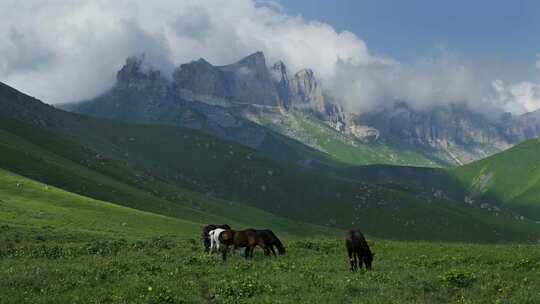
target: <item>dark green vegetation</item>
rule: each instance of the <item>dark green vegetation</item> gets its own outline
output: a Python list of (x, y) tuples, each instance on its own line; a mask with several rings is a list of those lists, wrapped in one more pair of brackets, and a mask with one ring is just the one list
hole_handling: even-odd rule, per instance
[(264, 258), (260, 249), (256, 250), (254, 261), (245, 261), (237, 255), (223, 263), (218, 255), (204, 255), (197, 233), (190, 237), (179, 237), (171, 235), (143, 238), (133, 234), (121, 239), (88, 233), (59, 232), (56, 227), (30, 228), (2, 225), (0, 229), (0, 288), (2, 292), (2, 303), (502, 303), (531, 304), (540, 302), (540, 250), (538, 246), (510, 245), (505, 246), (398, 242), (378, 240), (369, 240), (376, 255), (373, 272), (350, 273), (342, 239), (286, 241), (287, 255), (276, 258)]
[[(502, 210), (496, 215), (486, 210), (470, 206), (459, 199), (439, 195), (436, 189), (427, 189), (386, 182), (377, 184), (353, 181), (350, 177), (343, 178), (339, 169), (330, 174), (324, 170), (304, 168), (290, 162), (274, 160), (256, 151), (231, 142), (223, 141), (196, 131), (172, 127), (151, 125), (135, 125), (86, 117), (57, 110), (5, 86), (0, 86), (0, 101), (2, 105), (0, 141), (0, 167), (69, 191), (116, 204), (199, 223), (228, 219), (232, 222), (258, 226), (254, 218), (279, 216), (298, 221), (344, 229), (358, 225), (369, 234), (379, 237), (404, 239), (490, 241), (536, 241), (540, 234), (537, 224), (530, 220), (515, 220), (515, 214)], [(276, 229), (274, 225), (266, 226)]]
[[(0, 169), (0, 223), (32, 228), (47, 227), (73, 232), (89, 232), (118, 237), (129, 237), (133, 235), (144, 237), (149, 237), (162, 234), (171, 234), (183, 236), (192, 236), (200, 233), (202, 226), (209, 222), (226, 222), (236, 226), (246, 228), (253, 225), (261, 227), (274, 227), (282, 234), (292, 238), (321, 235), (331, 236), (340, 233), (336, 230), (318, 226), (300, 223), (274, 216), (260, 210), (233, 203), (208, 200), (198, 209), (188, 207), (181, 204), (171, 206), (177, 216), (169, 217), (129, 208), (101, 201), (78, 195), (15, 175)], [(152, 197), (139, 196), (135, 193), (134, 198), (153, 200), (158, 200)], [(235, 212), (228, 211), (224, 204), (234, 209)], [(211, 208), (212, 210), (204, 212), (199, 209)]]

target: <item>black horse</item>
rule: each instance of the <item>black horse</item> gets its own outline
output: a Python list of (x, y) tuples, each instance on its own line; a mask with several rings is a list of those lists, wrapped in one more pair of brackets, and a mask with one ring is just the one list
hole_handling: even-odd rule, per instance
[(229, 230), (231, 229), (229, 225), (225, 224), (220, 225), (216, 224), (209, 224), (203, 228), (202, 237), (203, 243), (205, 250), (206, 253), (208, 253), (210, 249), (211, 243), (209, 235), (209, 232), (215, 229), (220, 228), (224, 229)]
[(264, 242), (266, 244), (267, 248), (265, 251), (265, 255), (270, 255), (270, 250), (275, 257), (276, 253), (274, 247), (277, 248), (279, 255), (284, 255), (285, 253), (285, 248), (279, 238), (274, 234), (272, 230), (266, 229), (263, 230), (256, 230), (254, 231), (258, 234), (256, 235), (261, 238)]
[(346, 233), (345, 240), (346, 247), (347, 249), (351, 267), (351, 271), (356, 271), (362, 268), (362, 263), (364, 263), (367, 270), (371, 270), (372, 266), (373, 258), (375, 254), (371, 252), (370, 248), (363, 235), (360, 231), (356, 230), (351, 230)]

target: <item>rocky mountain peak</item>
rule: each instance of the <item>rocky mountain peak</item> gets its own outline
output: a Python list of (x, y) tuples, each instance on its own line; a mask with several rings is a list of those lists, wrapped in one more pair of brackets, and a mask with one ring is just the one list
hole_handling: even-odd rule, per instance
[(264, 53), (260, 51), (259, 51), (247, 56), (239, 61), (237, 64), (249, 67), (262, 67), (266, 68), (266, 61)]
[(136, 56), (127, 58), (124, 65), (117, 73), (117, 86), (125, 88), (130, 88), (143, 89), (149, 87), (161, 87), (166, 86), (166, 79), (162, 76), (160, 71), (155, 69), (145, 61), (145, 56), (143, 55), (139, 57)]
[(304, 79), (308, 79), (311, 81), (316, 82), (316, 81), (313, 70), (311, 69), (302, 69), (295, 74), (295, 77)]
[(287, 73), (287, 69), (285, 65), (282, 61), (278, 61), (272, 66), (271, 70), (271, 74), (276, 86), (281, 103), (286, 109), (290, 109), (290, 96), (289, 81)]
[(310, 69), (304, 69), (295, 74), (289, 85), (291, 93), (291, 103), (292, 107), (300, 109), (310, 109), (320, 113), (325, 113), (325, 97), (324, 99), (322, 88), (315, 77), (314, 72)]
[(288, 81), (287, 69), (285, 64), (282, 61), (278, 61), (273, 65), (271, 69), (272, 75), (276, 81), (280, 82), (284, 81)]

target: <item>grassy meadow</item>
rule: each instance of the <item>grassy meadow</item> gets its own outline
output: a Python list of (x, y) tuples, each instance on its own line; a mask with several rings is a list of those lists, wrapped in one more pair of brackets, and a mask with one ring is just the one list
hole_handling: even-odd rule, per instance
[(343, 241), (335, 238), (325, 239), (285, 240), (288, 254), (276, 258), (263, 256), (261, 249), (257, 249), (253, 260), (247, 261), (236, 254), (223, 263), (218, 255), (204, 255), (197, 232), (190, 237), (160, 236), (123, 239), (81, 232), (64, 232), (51, 228), (28, 228), (2, 224), (0, 228), (0, 289), (2, 293), (2, 303), (520, 303), (540, 303), (540, 250), (538, 246), (516, 245), (484, 245), (387, 241), (369, 239), (375, 254), (374, 271), (353, 273), (349, 271)]
[[(81, 196), (4, 171), (0, 172), (0, 303), (538, 303), (540, 299), (540, 247), (536, 245), (480, 245), (457, 243), (390, 241), (368, 237), (375, 255), (374, 272), (350, 273), (342, 237), (343, 231), (317, 226), (297, 223), (255, 210), (245, 210), (239, 214), (251, 216), (253, 223), (242, 222), (240, 217), (233, 218), (212, 216), (181, 219), (145, 212)], [(220, 256), (203, 254), (200, 233), (204, 221), (229, 221), (235, 228), (256, 227), (274, 229), (283, 240), (287, 248), (287, 255), (268, 259), (258, 248), (254, 260), (246, 261), (237, 254), (222, 262)]]

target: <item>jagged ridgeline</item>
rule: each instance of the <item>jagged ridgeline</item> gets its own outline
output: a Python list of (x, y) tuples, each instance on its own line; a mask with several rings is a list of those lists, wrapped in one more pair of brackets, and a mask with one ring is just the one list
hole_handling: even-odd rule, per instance
[(85, 114), (134, 122), (166, 124), (197, 129), (222, 138), (232, 140), (270, 154), (276, 158), (308, 162), (313, 160), (346, 164), (393, 164), (427, 166), (443, 166), (467, 163), (485, 157), (540, 134), (540, 112), (513, 117), (509, 114), (487, 115), (473, 111), (464, 104), (440, 105), (425, 109), (416, 109), (401, 100), (390, 107), (377, 109), (367, 113), (355, 113), (341, 106), (341, 102), (317, 79), (313, 70), (307, 69), (291, 73), (282, 61), (269, 66), (263, 53), (257, 52), (233, 64), (222, 66), (215, 66), (203, 59), (180, 65), (169, 75), (164, 75), (147, 64), (142, 56), (129, 58), (117, 75), (117, 84), (110, 90), (95, 99), (63, 106), (67, 109)]

